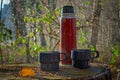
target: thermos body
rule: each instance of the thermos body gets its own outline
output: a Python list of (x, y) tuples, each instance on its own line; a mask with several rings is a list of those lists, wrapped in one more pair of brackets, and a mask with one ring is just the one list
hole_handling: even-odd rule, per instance
[[(63, 8), (63, 9), (60, 21), (60, 27), (61, 25), (60, 30), (60, 52), (65, 53), (66, 53), (67, 59), (63, 61), (61, 61), (61, 64), (72, 64), (71, 55), (71, 50), (76, 49), (76, 28), (75, 30), (76, 26), (76, 19), (74, 15), (73, 7), (71, 6), (66, 6), (64, 7)], [(65, 58), (64, 57), (64, 55), (61, 55), (61, 59)], [(67, 9), (66, 12), (63, 10)], [(72, 8), (72, 10), (68, 10), (71, 9)]]

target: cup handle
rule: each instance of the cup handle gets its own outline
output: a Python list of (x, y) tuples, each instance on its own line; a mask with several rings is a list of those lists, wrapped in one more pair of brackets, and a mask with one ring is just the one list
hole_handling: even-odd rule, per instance
[(67, 57), (66, 53), (59, 53), (64, 55), (64, 58), (62, 59), (59, 60), (61, 61), (68, 59), (67, 58)]
[(94, 55), (90, 58), (98, 58), (99, 56), (99, 52), (98, 51), (91, 51), (93, 54), (95, 52), (96, 53), (95, 57)]

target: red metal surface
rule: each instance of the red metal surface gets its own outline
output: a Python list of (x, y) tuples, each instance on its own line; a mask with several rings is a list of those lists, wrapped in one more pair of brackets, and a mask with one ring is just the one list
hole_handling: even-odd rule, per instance
[[(76, 31), (75, 26), (76, 28), (76, 22), (75, 18), (62, 18), (61, 21), (61, 29), (60, 33), (61, 31), (60, 38), (60, 52), (62, 53), (66, 53), (67, 57), (67, 59), (63, 61), (60, 62), (63, 64), (72, 64), (71, 57), (71, 51), (72, 49), (76, 49)], [(61, 59), (62, 59), (66, 56), (63, 55), (61, 55)]]

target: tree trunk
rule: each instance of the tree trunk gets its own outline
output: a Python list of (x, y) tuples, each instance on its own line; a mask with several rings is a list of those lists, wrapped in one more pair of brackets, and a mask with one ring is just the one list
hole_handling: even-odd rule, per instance
[(43, 26), (41, 22), (40, 26), (41, 24), (40, 29), (41, 30), (39, 35), (40, 35), (41, 46), (44, 47), (46, 47), (46, 42), (45, 37), (43, 31)]
[(0, 59), (2, 66), (3, 64), (3, 55), (1, 47), (1, 44), (0, 47), (0, 55), (1, 59)]
[[(56, 1), (54, 0), (48, 0), (48, 3), (49, 7), (48, 7), (50, 11), (51, 14), (53, 14), (55, 10), (56, 6)], [(53, 45), (53, 40), (52, 42), (53, 38), (50, 36), (49, 41), (50, 45), (49, 46), (50, 51), (52, 48), (51, 46)], [(49, 27), (50, 29), (50, 35), (52, 33), (52, 27), (51, 23)]]
[(99, 26), (99, 22), (101, 11), (101, 3), (100, 5), (101, 1), (102, 0), (94, 0), (94, 6), (93, 4), (94, 8), (94, 11), (91, 25), (92, 29), (91, 43), (92, 47), (93, 45), (96, 50), (97, 39), (98, 37), (98, 27), (101, 27)]
[(29, 42), (30, 38), (28, 37), (26, 44), (26, 63), (30, 63), (30, 57), (31, 59), (30, 53), (30, 49)]
[[(27, 35), (26, 28), (25, 24), (26, 24), (24, 20), (24, 16), (26, 15), (25, 6), (26, 1), (24, 0), (11, 0), (12, 6), (12, 10), (14, 15), (14, 19), (16, 28), (16, 38), (18, 38), (18, 36), (23, 36), (23, 37)], [(30, 55), (29, 42), (29, 37), (26, 44), (25, 43), (26, 49), (26, 62), (29, 63), (30, 63)], [(21, 43), (20, 42), (20, 44), (21, 44)]]
[[(39, 35), (40, 37), (40, 41), (41, 43), (39, 44), (43, 47), (46, 47), (47, 45), (45, 37), (43, 30), (44, 30), (44, 26), (41, 22), (37, 25), (40, 25), (40, 31)], [(42, 11), (40, 10), (39, 9), (40, 17), (42, 15)], [(37, 3), (37, 6), (41, 5), (42, 2), (40, 1), (38, 5)]]
[[(25, 1), (23, 0), (11, 0), (12, 6), (12, 11), (14, 15), (14, 17), (15, 23), (14, 21), (16, 28), (16, 30), (19, 30), (19, 34), (22, 36), (25, 36), (26, 34), (26, 29), (24, 19), (24, 15), (26, 14), (25, 7)], [(18, 35), (15, 36), (18, 37)]]
[(119, 0), (112, 0), (111, 3), (112, 8), (111, 12), (111, 16), (112, 28), (112, 41), (111, 41), (113, 45), (119, 45), (120, 47), (120, 24), (119, 15), (120, 17), (119, 12), (119, 2), (120, 4)]
[[(2, 18), (2, 4), (3, 4), (3, 0), (1, 0), (1, 5), (0, 6), (1, 6), (1, 8), (0, 8), (0, 24), (2, 23), (2, 19), (1, 18)], [(3, 53), (2, 53), (1, 44), (0, 44), (0, 58), (2, 59), (0, 60), (2, 65), (3, 64)], [(3, 27), (0, 25), (0, 27)], [(1, 42), (0, 42), (1, 43)]]

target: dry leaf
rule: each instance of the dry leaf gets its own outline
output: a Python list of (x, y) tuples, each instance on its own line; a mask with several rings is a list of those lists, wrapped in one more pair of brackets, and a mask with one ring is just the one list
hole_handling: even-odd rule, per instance
[(21, 77), (34, 76), (35, 74), (34, 70), (31, 68), (24, 68), (19, 72), (21, 73), (19, 73)]

